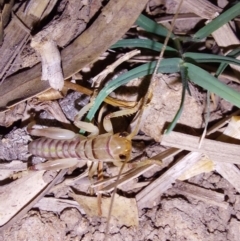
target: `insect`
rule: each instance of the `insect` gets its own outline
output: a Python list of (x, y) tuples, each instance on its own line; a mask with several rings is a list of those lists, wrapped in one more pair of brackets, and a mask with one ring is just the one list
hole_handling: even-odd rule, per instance
[[(67, 130), (63, 130), (59, 128), (46, 128), (44, 132), (48, 131), (51, 137), (51, 138), (43, 137), (33, 141), (29, 145), (29, 152), (34, 155), (42, 157), (48, 159), (57, 159), (57, 160), (39, 164), (30, 167), (31, 170), (43, 170), (67, 168), (76, 165), (79, 160), (85, 160), (96, 161), (103, 160), (107, 162), (113, 162), (117, 166), (121, 165), (121, 162), (125, 161), (129, 159), (132, 147), (131, 142), (127, 136), (128, 134), (124, 132), (122, 133), (118, 133), (113, 135), (109, 133), (90, 138), (82, 139), (79, 135)], [(56, 131), (62, 132), (68, 132), (67, 135), (73, 137), (67, 140), (67, 136), (64, 136), (64, 140), (58, 139), (58, 135), (52, 133)], [(30, 134), (32, 134), (30, 129)]]
[[(132, 139), (137, 133), (139, 128), (143, 107), (144, 99), (135, 106), (135, 107), (128, 110), (124, 109), (106, 116), (103, 121), (103, 127), (112, 133), (112, 128), (110, 118), (134, 113), (138, 111), (137, 115), (137, 123), (132, 133), (128, 134), (127, 132), (117, 133), (115, 134), (109, 133), (98, 135), (98, 128), (90, 123), (79, 121), (89, 108), (91, 107), (92, 103), (90, 103), (81, 109), (75, 119), (74, 123), (77, 127), (82, 128), (92, 133), (88, 138), (84, 137), (69, 130), (51, 127), (49, 128), (39, 129), (33, 128), (33, 124), (28, 126), (28, 132), (32, 135), (41, 137), (31, 142), (28, 147), (29, 148), (29, 152), (36, 156), (39, 156), (51, 160), (44, 163), (40, 163), (32, 166), (28, 169), (33, 171), (44, 170), (58, 170), (76, 166), (81, 160), (86, 160), (91, 162), (91, 168), (89, 168), (88, 175), (91, 182), (92, 178), (98, 167), (99, 161), (110, 162), (117, 166), (121, 167), (115, 182), (112, 184), (114, 188), (108, 189), (110, 185), (99, 191), (99, 186), (97, 189), (97, 195), (100, 201), (102, 191), (103, 192), (109, 192), (114, 189), (112, 196), (107, 219), (106, 234), (108, 233), (114, 197), (124, 166), (130, 159), (132, 148)], [(101, 204), (98, 205), (98, 213), (101, 214)], [(131, 173), (128, 173), (130, 179), (132, 178)], [(139, 163), (142, 169), (143, 163)], [(135, 169), (138, 165), (133, 168)]]
[[(37, 156), (52, 160), (43, 163), (39, 163), (28, 168), (31, 170), (45, 170), (69, 168), (75, 166), (81, 160), (86, 160), (94, 162), (101, 160), (105, 162), (112, 162), (117, 166), (121, 166), (123, 162), (127, 162), (130, 158), (132, 147), (131, 139), (133, 135), (125, 132), (115, 134), (109, 133), (98, 135), (98, 128), (92, 124), (80, 121), (81, 118), (92, 105), (92, 103), (90, 103), (83, 108), (81, 110), (75, 118), (74, 124), (78, 127), (93, 133), (88, 138), (65, 129), (52, 127), (41, 129), (37, 129), (33, 128), (33, 124), (29, 125), (27, 129), (30, 134), (36, 136), (41, 136), (41, 138), (35, 140), (30, 143), (28, 147), (30, 153)], [(110, 118), (120, 116), (124, 114), (133, 114), (139, 107), (139, 103), (136, 107), (127, 111), (125, 110), (119, 111), (109, 115), (104, 118), (104, 127), (110, 131), (112, 130), (110, 122)], [(90, 176), (92, 176), (94, 171), (91, 172)]]

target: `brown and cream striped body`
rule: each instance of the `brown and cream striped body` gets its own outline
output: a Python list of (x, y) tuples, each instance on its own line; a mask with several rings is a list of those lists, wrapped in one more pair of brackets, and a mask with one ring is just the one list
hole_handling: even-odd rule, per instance
[(96, 137), (92, 138), (81, 139), (78, 135), (72, 139), (62, 140), (47, 138), (43, 137), (33, 141), (29, 145), (29, 152), (36, 156), (39, 156), (48, 159), (57, 159), (72, 158), (76, 158), (80, 160), (86, 160), (97, 161), (99, 160), (111, 162), (114, 161), (123, 161), (128, 160), (131, 152), (131, 141), (128, 140), (125, 133), (119, 133), (114, 135), (108, 134), (100, 135)]

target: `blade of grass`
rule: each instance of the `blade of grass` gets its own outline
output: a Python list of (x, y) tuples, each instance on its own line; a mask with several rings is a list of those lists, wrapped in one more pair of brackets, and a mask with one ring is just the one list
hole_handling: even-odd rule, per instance
[(180, 71), (182, 83), (182, 93), (181, 102), (178, 110), (174, 118), (167, 128), (165, 132), (165, 134), (168, 134), (173, 130), (182, 114), (184, 105), (186, 91), (188, 86), (187, 68), (185, 66), (181, 65), (180, 66)]
[[(239, 56), (240, 54), (240, 48), (236, 48), (238, 49), (235, 49), (228, 53), (226, 56), (229, 57), (235, 58)], [(215, 76), (218, 77), (225, 69), (228, 65), (227, 63), (221, 63), (219, 67), (216, 72)]]
[(240, 15), (240, 3), (238, 3), (236, 4), (224, 12), (214, 19), (209, 23), (194, 34), (193, 39), (193, 41), (198, 41), (208, 36), (213, 32), (228, 22), (233, 19), (237, 16)]
[(227, 56), (213, 55), (215, 54), (198, 53), (188, 52), (184, 54), (183, 53), (183, 57), (186, 62), (199, 63), (210, 63), (208, 62), (215, 63), (222, 63), (231, 64), (240, 65), (240, 60), (236, 59), (232, 57)]
[[(147, 39), (126, 39), (122, 40), (119, 40), (118, 42), (111, 46), (111, 49), (123, 47), (125, 48), (127, 47), (144, 48), (150, 49), (158, 52), (162, 50), (163, 44), (162, 44), (158, 42)], [(169, 47), (167, 46), (165, 51), (177, 54), (177, 50), (171, 47)]]
[(207, 91), (207, 99), (206, 112), (204, 113), (205, 125), (204, 130), (202, 134), (200, 139), (198, 148), (200, 149), (203, 141), (207, 133), (208, 126), (210, 118), (210, 93), (211, 92)]
[[(148, 32), (153, 33), (160, 36), (165, 37), (166, 37), (168, 33), (168, 29), (163, 26), (158, 24), (152, 20), (142, 14), (141, 14), (136, 21), (136, 24), (147, 31)], [(170, 37), (173, 39), (175, 37), (172, 33)]]
[(234, 105), (240, 108), (240, 93), (222, 83), (216, 78), (210, 74), (206, 71), (190, 63), (183, 63), (185, 64), (183, 65), (187, 67), (188, 75), (189, 79), (198, 85), (207, 90), (214, 93), (230, 102)]

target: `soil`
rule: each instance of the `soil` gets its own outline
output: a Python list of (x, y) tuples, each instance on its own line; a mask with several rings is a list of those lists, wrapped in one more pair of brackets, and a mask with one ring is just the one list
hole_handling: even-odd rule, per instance
[[(240, 196), (236, 189), (225, 179), (215, 171), (200, 174), (184, 182), (224, 195), (224, 205), (213, 205), (213, 203), (176, 192), (176, 188), (181, 184), (181, 180), (175, 183), (155, 200), (153, 207), (140, 209), (138, 214), (139, 226), (135, 227), (120, 224), (115, 218), (111, 218), (108, 237), (106, 233), (107, 218), (101, 217), (90, 217), (81, 206), (71, 198), (71, 193), (76, 191), (81, 194), (88, 191), (89, 181), (84, 179), (80, 182), (70, 186), (64, 184), (64, 180), (73, 178), (82, 172), (82, 165), (75, 170), (69, 170), (65, 178), (59, 181), (58, 185), (50, 190), (42, 200), (44, 204), (40, 201), (29, 211), (12, 225), (8, 227), (2, 227), (0, 234), (0, 240), (8, 241), (39, 240), (67, 240), (72, 241), (103, 240), (108, 238), (113, 240), (180, 241), (196, 241), (200, 240), (213, 241), (238, 241), (240, 236)], [(133, 142), (133, 157), (140, 160), (150, 158), (167, 148), (160, 145), (160, 137), (167, 123), (171, 121), (179, 107), (181, 96), (182, 85), (177, 74), (167, 75), (158, 74), (155, 79), (155, 87), (152, 98), (144, 112), (139, 135)], [(65, 33), (64, 36), (54, 35), (55, 40), (62, 49), (66, 46), (87, 27), (87, 22), (101, 6), (101, 1), (92, 1), (92, 8), (84, 1), (79, 5), (78, 1), (69, 1), (63, 0), (58, 6), (55, 17), (48, 23), (57, 26), (60, 22), (65, 30), (69, 28), (69, 34)], [(15, 160), (25, 164), (29, 161), (30, 156), (27, 150), (27, 145), (32, 138), (27, 132), (26, 128), (29, 116), (24, 107), (17, 119), (25, 120), (20, 123), (15, 123), (9, 128), (3, 129), (6, 134), (2, 134), (0, 142), (0, 161), (9, 163)], [(192, 96), (188, 95), (185, 102), (184, 111), (180, 120), (180, 129), (192, 133), (201, 133), (204, 126), (203, 122), (206, 94), (201, 88), (190, 85)], [(72, 122), (80, 109), (88, 103), (90, 97), (75, 91), (70, 91), (65, 97), (57, 101), (68, 121)], [(144, 12), (154, 18), (166, 14), (173, 14), (176, 10), (177, 1), (171, 0), (160, 1), (150, 0)], [(210, 107), (211, 112), (210, 125), (220, 119), (227, 113), (232, 112), (233, 106), (220, 98), (217, 107), (212, 103)], [(38, 107), (38, 124), (56, 126), (60, 126), (53, 115), (43, 107)], [(40, 60), (28, 44), (20, 56), (23, 67), (35, 64)], [(193, 31), (201, 20), (187, 20), (178, 21), (174, 29), (177, 33)], [(117, 192), (123, 196), (132, 197), (142, 188), (131, 188), (138, 181), (134, 180)], [(161, 174), (162, 169), (157, 167), (147, 172), (137, 180), (141, 182), (150, 181), (157, 177)], [(81, 83), (88, 88), (91, 83), (89, 76), (96, 74), (91, 72), (92, 64), (81, 73)], [(0, 193), (4, 192), (4, 186), (10, 183), (10, 179), (6, 179), (5, 174), (1, 173), (1, 186)], [(119, 169), (106, 167), (106, 172), (117, 173)], [(123, 117), (117, 124), (129, 123), (130, 119)], [(81, 10), (83, 17), (78, 21), (74, 20)], [(234, 84), (228, 80), (223, 81), (239, 89), (238, 84)], [(123, 93), (122, 99), (130, 100), (127, 93)], [(4, 119), (7, 127), (13, 120)], [(180, 13), (188, 13), (188, 8), (183, 8)], [(218, 1), (219, 6), (223, 7), (225, 1)], [(48, 172), (51, 180), (56, 173)], [(38, 163), (41, 159), (33, 159), (31, 163)], [(65, 26), (66, 22), (71, 22), (71, 28)], [(130, 89), (137, 84), (130, 82)], [(25, 168), (21, 166), (19, 170)]]

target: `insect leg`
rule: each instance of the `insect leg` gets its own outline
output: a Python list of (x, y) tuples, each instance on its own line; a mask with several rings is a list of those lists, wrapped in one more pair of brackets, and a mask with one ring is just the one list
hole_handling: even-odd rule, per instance
[(51, 127), (39, 129), (33, 128), (33, 126), (35, 123), (36, 122), (32, 122), (28, 125), (27, 129), (28, 133), (35, 136), (41, 136), (53, 139), (60, 139), (58, 140), (65, 139), (70, 139), (74, 138), (76, 134), (72, 131), (65, 129), (63, 129), (55, 127)]
[(39, 163), (35, 165), (29, 167), (29, 170), (37, 171), (44, 170), (57, 170), (69, 168), (74, 166), (78, 164), (79, 160), (80, 159), (74, 158), (67, 158), (65, 159), (61, 159), (48, 161), (43, 163)]
[(162, 166), (162, 162), (161, 160), (147, 159), (145, 160), (143, 160), (139, 162), (129, 163), (128, 164), (129, 167), (132, 168), (138, 168), (144, 166), (150, 165), (151, 164), (155, 164), (159, 166)]
[(113, 129), (112, 124), (110, 120), (112, 118), (120, 117), (123, 116), (127, 115), (131, 115), (135, 113), (139, 110), (141, 103), (141, 101), (139, 101), (139, 103), (134, 107), (130, 109), (126, 109), (114, 112), (114, 113), (109, 114), (106, 116), (105, 117), (103, 121), (103, 125), (105, 130), (110, 133), (113, 133)]
[(90, 103), (83, 107), (75, 117), (74, 120), (74, 125), (81, 129), (82, 129), (86, 131), (92, 133), (91, 136), (96, 135), (98, 135), (99, 131), (98, 127), (91, 123), (89, 123), (82, 121), (81, 120), (85, 113), (92, 107), (93, 103), (94, 102), (90, 102)]

